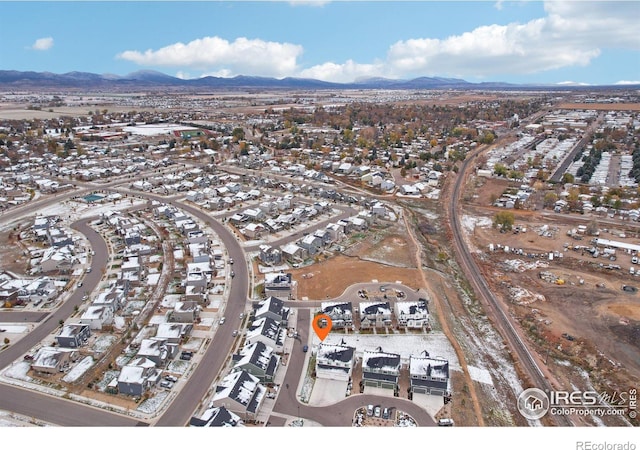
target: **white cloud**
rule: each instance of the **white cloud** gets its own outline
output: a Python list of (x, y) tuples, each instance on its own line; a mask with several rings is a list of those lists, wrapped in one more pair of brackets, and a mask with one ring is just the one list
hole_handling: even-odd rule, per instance
[(53, 47), (54, 43), (54, 39), (51, 37), (47, 37), (43, 38), (37, 39), (31, 47), (31, 49), (36, 50), (43, 51), (48, 50)]
[(304, 78), (312, 78), (325, 81), (340, 82), (350, 82), (360, 78), (366, 78), (379, 76), (384, 71), (384, 67), (381, 63), (371, 64), (359, 64), (349, 59), (345, 64), (338, 64), (330, 62), (311, 67), (300, 72), (300, 76)]
[(621, 80), (615, 83), (617, 85), (640, 85), (640, 80), (636, 81), (626, 80)]
[[(640, 2), (612, 2), (568, 1), (564, 2), (544, 2), (545, 16), (522, 23), (496, 24), (485, 25), (463, 33), (442, 38), (420, 37), (398, 41), (389, 46), (385, 55), (371, 62), (360, 62), (350, 59), (343, 62), (330, 61), (307, 67), (300, 67), (299, 60), (303, 52), (302, 46), (290, 43), (269, 42), (258, 39), (239, 38), (232, 42), (219, 37), (206, 37), (186, 43), (177, 43), (155, 50), (138, 51), (130, 50), (120, 53), (117, 57), (146, 66), (171, 66), (187, 76), (185, 70), (198, 72), (198, 76), (219, 76), (250, 75), (280, 77), (288, 76), (314, 78), (327, 81), (348, 82), (365, 77), (411, 78), (421, 76), (448, 76), (464, 78), (485, 78), (516, 75), (527, 75), (570, 67), (586, 67), (605, 50), (610, 48), (640, 51), (637, 22)], [(311, 0), (294, 0), (292, 4), (316, 5), (325, 3)], [(504, 6), (502, 0), (497, 0), (493, 7), (500, 9)]]
[[(497, 75), (512, 74), (524, 75), (570, 67), (586, 67), (606, 48), (640, 49), (640, 42), (637, 31), (637, 19), (640, 8), (637, 2), (582, 2), (571, 1), (567, 2), (545, 2), (547, 16), (522, 23), (515, 22), (505, 25), (486, 25), (461, 34), (441, 39), (433, 38), (418, 38), (399, 41), (389, 47), (384, 64), (367, 65), (349, 61), (342, 65), (322, 65), (316, 67), (328, 69), (325, 73), (346, 74), (353, 67), (365, 67), (380, 71), (376, 74), (367, 71), (367, 75), (406, 78), (417, 76), (449, 76), (485, 78)], [(503, 6), (500, 0), (493, 6), (499, 10)]]
[(301, 46), (288, 43), (270, 42), (256, 39), (239, 38), (232, 42), (215, 36), (197, 39), (187, 43), (177, 43), (155, 50), (148, 49), (144, 52), (129, 50), (120, 53), (117, 57), (140, 65), (154, 66), (186, 67), (211, 72), (222, 72), (230, 74), (246, 74), (279, 77), (289, 76), (298, 70), (297, 61), (303, 50)]

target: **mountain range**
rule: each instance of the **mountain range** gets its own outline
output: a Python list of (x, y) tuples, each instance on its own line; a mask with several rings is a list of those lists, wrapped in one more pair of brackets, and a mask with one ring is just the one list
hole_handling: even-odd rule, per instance
[(194, 79), (184, 79), (170, 76), (160, 72), (148, 70), (139, 71), (123, 76), (108, 74), (97, 74), (85, 72), (70, 72), (62, 74), (43, 72), (0, 70), (0, 88), (81, 88), (126, 90), (135, 89), (169, 89), (184, 90), (205, 88), (212, 89), (246, 88), (295, 89), (394, 89), (398, 90), (415, 89), (481, 89), (485, 90), (532, 89), (557, 89), (594, 88), (594, 86), (540, 85), (529, 85), (494, 82), (471, 83), (462, 79), (437, 77), (421, 77), (409, 80), (378, 78), (367, 78), (348, 83), (327, 82), (315, 79), (286, 77), (282, 79), (241, 75), (229, 78), (208, 76)]

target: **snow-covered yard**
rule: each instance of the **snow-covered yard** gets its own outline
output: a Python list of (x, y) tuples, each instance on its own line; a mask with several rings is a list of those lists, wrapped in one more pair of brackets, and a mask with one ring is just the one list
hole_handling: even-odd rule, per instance
[(74, 382), (79, 378), (92, 366), (94, 362), (92, 356), (86, 356), (73, 367), (62, 379), (63, 381), (68, 382)]
[(119, 375), (119, 371), (111, 370), (107, 370), (104, 374), (102, 378), (97, 384), (98, 389), (103, 392), (105, 391), (108, 385), (112, 380), (116, 379)]
[[(332, 333), (325, 339), (324, 343), (331, 344), (338, 344), (343, 340), (347, 346), (356, 347), (356, 356), (361, 357), (364, 350), (374, 351), (380, 347), (385, 352), (399, 354), (402, 360), (408, 362), (411, 355), (417, 355), (426, 350), (431, 357), (441, 357), (448, 360), (451, 370), (462, 370), (453, 347), (444, 333), (432, 332), (428, 334), (395, 334), (391, 335), (345, 334)], [(320, 342), (318, 337), (314, 336), (313, 344), (317, 346)]]
[(157, 411), (162, 405), (165, 400), (170, 393), (166, 391), (161, 391), (154, 396), (140, 403), (140, 404), (136, 409), (137, 411), (148, 414), (151, 414)]
[(92, 347), (92, 350), (97, 353), (102, 353), (110, 349), (117, 340), (118, 339), (116, 336), (106, 335), (98, 337)]
[(4, 376), (14, 379), (19, 380), (31, 382), (33, 379), (27, 375), (30, 368), (30, 363), (24, 361), (20, 361), (9, 366), (3, 373)]
[(148, 275), (146, 284), (149, 286), (153, 286), (157, 285), (160, 277), (160, 273), (152, 273)]

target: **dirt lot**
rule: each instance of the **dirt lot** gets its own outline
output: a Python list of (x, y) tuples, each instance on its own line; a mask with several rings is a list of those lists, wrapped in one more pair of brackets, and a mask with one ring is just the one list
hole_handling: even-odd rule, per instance
[(311, 266), (291, 271), (298, 282), (298, 298), (307, 297), (311, 299), (322, 299), (328, 297), (332, 298), (341, 295), (346, 288), (354, 283), (369, 282), (374, 279), (383, 282), (391, 282), (400, 281), (404, 284), (415, 289), (421, 286), (421, 279), (412, 256), (415, 250), (412, 244), (407, 239), (403, 222), (384, 222), (373, 227), (369, 232), (356, 235), (347, 244), (345, 251), (341, 254)]
[[(631, 255), (617, 250), (615, 260), (601, 257), (594, 258), (587, 249), (593, 236), (583, 236), (579, 241), (566, 234), (577, 226), (568, 215), (563, 224), (555, 217), (544, 216), (539, 212), (524, 212), (514, 211), (516, 224), (526, 228), (526, 232), (502, 233), (490, 226), (476, 227), (469, 234), (469, 242), (483, 255), (477, 259), (493, 289), (519, 321), (548, 367), (565, 387), (574, 386), (620, 392), (637, 387), (640, 373), (640, 292), (624, 292), (622, 286), (640, 287), (640, 279), (630, 274)], [(482, 194), (474, 199), (475, 211), (484, 213), (485, 223), (490, 223), (496, 211), (486, 206), (492, 193), (500, 192), (505, 184), (488, 182), (483, 186)], [(621, 232), (607, 225), (608, 232), (601, 232), (599, 237), (637, 243), (637, 239), (620, 238)], [(551, 261), (548, 252), (560, 252), (555, 254)], [(494, 252), (489, 252), (489, 244), (494, 244)], [(610, 264), (621, 268), (608, 269)]]
[[(418, 270), (390, 266), (379, 263), (361, 260), (357, 257), (351, 257), (340, 255), (309, 267), (290, 271), (298, 282), (298, 298), (307, 297), (313, 299), (333, 298), (341, 295), (346, 288), (352, 284), (362, 282), (368, 282), (375, 279), (381, 282), (391, 282), (400, 281), (404, 284), (414, 289), (419, 287), (420, 277)], [(301, 277), (305, 273), (305, 278)]]

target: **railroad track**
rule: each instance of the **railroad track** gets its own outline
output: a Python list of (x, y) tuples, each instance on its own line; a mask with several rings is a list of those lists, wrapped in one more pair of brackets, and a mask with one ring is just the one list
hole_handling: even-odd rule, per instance
[[(521, 365), (523, 371), (527, 376), (532, 386), (549, 392), (553, 387), (538, 365), (531, 352), (514, 326), (511, 319), (489, 287), (465, 242), (460, 220), (458, 216), (460, 195), (469, 166), (476, 156), (481, 153), (483, 149), (477, 149), (463, 163), (453, 186), (451, 197), (447, 210), (455, 250), (458, 255), (457, 259), (466, 276), (484, 307), (488, 317), (494, 317), (494, 324), (511, 349), (515, 358)], [(566, 416), (552, 416), (558, 426), (574, 426), (573, 422)]]

